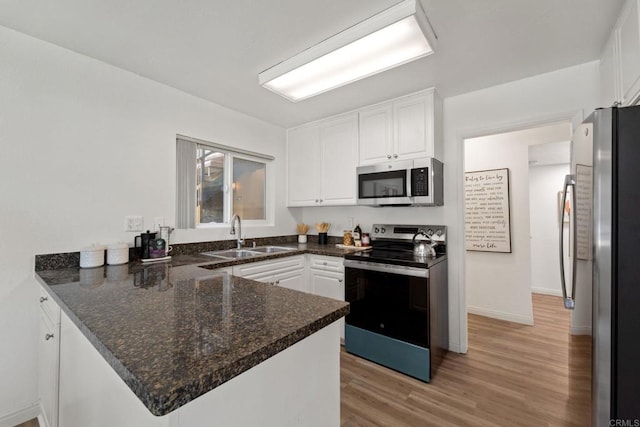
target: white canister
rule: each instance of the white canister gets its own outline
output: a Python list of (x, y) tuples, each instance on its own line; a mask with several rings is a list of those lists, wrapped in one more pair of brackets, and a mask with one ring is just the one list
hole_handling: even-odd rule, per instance
[(118, 242), (120, 243), (109, 244), (107, 247), (107, 265), (117, 265), (124, 264), (128, 263), (129, 259), (129, 247), (126, 243)]
[(102, 266), (104, 265), (105, 251), (105, 246), (96, 244), (80, 249), (80, 268), (89, 268)]
[(307, 235), (298, 235), (298, 243), (307, 243)]

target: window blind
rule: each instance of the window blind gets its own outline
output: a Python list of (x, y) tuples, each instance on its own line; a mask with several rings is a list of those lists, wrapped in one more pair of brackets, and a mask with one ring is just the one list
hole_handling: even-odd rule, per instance
[(196, 155), (197, 146), (195, 142), (177, 138), (176, 157), (176, 228), (184, 229), (189, 228), (195, 228), (196, 192)]

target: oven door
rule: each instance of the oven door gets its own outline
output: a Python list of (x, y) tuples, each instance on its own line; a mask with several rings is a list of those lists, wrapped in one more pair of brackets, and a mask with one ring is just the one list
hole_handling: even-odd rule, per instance
[(410, 192), (410, 174), (413, 163), (405, 161), (358, 167), (357, 170), (357, 186), (358, 196), (357, 203), (361, 205), (374, 205), (411, 204), (412, 200)]
[(425, 348), (429, 348), (429, 308), (428, 269), (350, 260), (345, 260), (345, 291), (346, 301), (350, 303), (350, 312), (346, 317), (346, 324)]

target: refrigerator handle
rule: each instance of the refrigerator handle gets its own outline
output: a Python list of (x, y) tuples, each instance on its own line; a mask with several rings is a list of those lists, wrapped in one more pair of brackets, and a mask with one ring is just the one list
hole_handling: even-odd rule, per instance
[[(576, 237), (575, 205), (575, 180), (574, 175), (566, 175), (564, 183), (562, 198), (559, 221), (559, 253), (561, 285), (564, 304), (565, 309), (574, 309), (575, 305), (575, 280), (576, 266), (575, 245)], [(564, 255), (564, 230), (563, 223), (565, 212), (565, 208), (567, 197), (567, 192), (569, 187), (573, 187), (571, 193), (570, 223), (572, 227), (573, 241), (572, 271), (571, 284), (572, 291), (570, 296), (567, 295), (567, 285), (565, 276)]]

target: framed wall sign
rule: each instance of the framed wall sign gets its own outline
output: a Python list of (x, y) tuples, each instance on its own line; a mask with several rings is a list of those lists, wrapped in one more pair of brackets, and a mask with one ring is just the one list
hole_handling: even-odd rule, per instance
[(475, 251), (511, 253), (510, 217), (509, 180), (509, 168), (468, 172), (465, 173), (465, 248), (469, 251)]
[(576, 204), (575, 208), (576, 230), (576, 253), (577, 259), (584, 260), (591, 260), (592, 256), (592, 244), (593, 236), (591, 222), (592, 218), (593, 188), (593, 176), (592, 167), (587, 165), (576, 164), (576, 175), (575, 198)]

